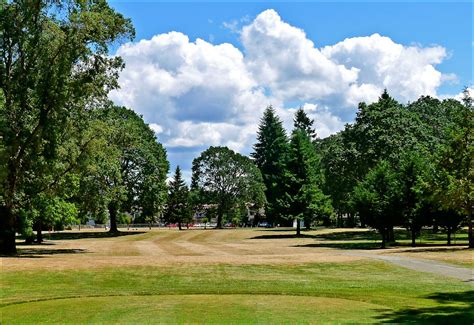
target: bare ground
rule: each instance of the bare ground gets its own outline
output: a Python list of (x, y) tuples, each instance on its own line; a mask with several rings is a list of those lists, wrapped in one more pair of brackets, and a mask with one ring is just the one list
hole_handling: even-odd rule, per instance
[[(149, 266), (193, 264), (293, 264), (329, 262), (347, 262), (364, 259), (364, 257), (343, 255), (339, 250), (329, 248), (301, 247), (314, 243), (314, 238), (292, 238), (293, 231), (266, 231), (239, 229), (235, 230), (204, 230), (200, 229), (180, 231), (173, 229), (161, 229), (123, 236), (108, 238), (96, 238), (48, 240), (42, 245), (19, 245), (19, 257), (1, 258), (2, 270), (63, 269), (70, 269), (124, 266)], [(269, 234), (277, 238), (257, 238)]]
[[(442, 275), (456, 277), (466, 281), (472, 280), (472, 250), (468, 250), (463, 247), (423, 247), (415, 248), (407, 247), (384, 250), (364, 250), (344, 249), (325, 246), (328, 242), (338, 244), (338, 240), (326, 240), (316, 236), (336, 234), (349, 231), (346, 229), (327, 229), (305, 232), (303, 237), (295, 238), (292, 231), (278, 229), (268, 230), (259, 229), (213, 230), (194, 229), (181, 231), (174, 229), (156, 229), (144, 232), (123, 231), (122, 236), (101, 238), (106, 234), (104, 230), (83, 230), (79, 232), (64, 232), (59, 235), (63, 239), (47, 240), (43, 245), (20, 245), (18, 257), (0, 258), (2, 270), (73, 269), (131, 266), (151, 266), (209, 264), (292, 264), (338, 262), (349, 262), (368, 258), (381, 260), (414, 270), (436, 273)], [(363, 229), (349, 229), (352, 234), (368, 231)], [(457, 267), (444, 262), (449, 262), (468, 267)]]

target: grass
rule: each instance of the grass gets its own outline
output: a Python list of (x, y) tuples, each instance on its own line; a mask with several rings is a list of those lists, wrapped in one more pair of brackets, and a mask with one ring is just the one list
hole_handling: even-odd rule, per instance
[(391, 320), (405, 313), (404, 309), (408, 306), (415, 311), (422, 310), (422, 315), (414, 314), (413, 320), (423, 318), (430, 320), (440, 316), (436, 309), (442, 307), (464, 312), (457, 315), (459, 323), (472, 321), (472, 300), (439, 302), (429, 296), (438, 295), (472, 295), (469, 285), (458, 281), (398, 268), (382, 262), (362, 262), (310, 264), (288, 266), (268, 265), (229, 265), (166, 267), (162, 268), (146, 267), (133, 267), (124, 269), (108, 268), (96, 270), (38, 271), (4, 272), (2, 276), (1, 309), (3, 322), (20, 324), (55, 321), (63, 323), (117, 321), (125, 322), (155, 320), (173, 320), (185, 322), (204, 321), (225, 321), (252, 322), (259, 319), (274, 322), (323, 322), (342, 321), (359, 322)]
[[(388, 322), (405, 323), (410, 322), (472, 324), (474, 319), (473, 292), (471, 285), (458, 280), (409, 270), (386, 263), (369, 259), (332, 262), (325, 260), (333, 255), (341, 253), (342, 249), (298, 247), (298, 242), (308, 246), (311, 242), (328, 241), (350, 241), (352, 237), (341, 230), (338, 238), (328, 238), (337, 232), (325, 231), (310, 232), (306, 238), (294, 238), (283, 232), (287, 238), (257, 238), (267, 234), (278, 235), (272, 232), (234, 230), (214, 231), (180, 231), (171, 230), (107, 238), (100, 235), (87, 235), (82, 239), (75, 235), (62, 235), (62, 240), (48, 242), (46, 246), (24, 248), (33, 251), (20, 258), (2, 259), (4, 266), (16, 260), (19, 265), (27, 263), (27, 269), (3, 268), (0, 280), (0, 320), (1, 324), (75, 323), (252, 323), (371, 323)], [(257, 260), (269, 255), (275, 256), (270, 262), (247, 264), (243, 263), (252, 248)], [(317, 251), (310, 261), (321, 258), (321, 262), (298, 262), (297, 255), (309, 255)], [(218, 258), (231, 256), (230, 263), (211, 263), (214, 251)], [(143, 256), (128, 256), (120, 251), (124, 248), (135, 250)], [(140, 258), (163, 262), (147, 265), (136, 264)], [(95, 261), (102, 263), (100, 267), (78, 267)], [(370, 234), (358, 233), (358, 241), (363, 242)], [(120, 260), (131, 260), (130, 265), (113, 264)], [(84, 249), (86, 253), (69, 253), (73, 249)], [(70, 267), (58, 269), (56, 261)], [(170, 258), (179, 258), (177, 263), (167, 263)], [(189, 251), (189, 256), (182, 256), (183, 250)], [(193, 250), (199, 251), (202, 255), (194, 256)], [(55, 250), (59, 252), (49, 254), (46, 250)], [(43, 253), (34, 256), (35, 249)], [(294, 256), (295, 262), (287, 261)], [(195, 262), (187, 261), (192, 257)]]

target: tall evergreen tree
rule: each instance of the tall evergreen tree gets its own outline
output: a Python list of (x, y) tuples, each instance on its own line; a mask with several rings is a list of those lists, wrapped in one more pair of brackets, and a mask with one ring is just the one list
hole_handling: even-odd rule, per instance
[(300, 220), (304, 220), (308, 228), (316, 218), (329, 218), (333, 211), (329, 198), (323, 193), (317, 184), (318, 180), (318, 173), (314, 167), (317, 159), (316, 153), (308, 135), (304, 130), (299, 129), (295, 129), (292, 135), (291, 142), (291, 158), (288, 165), (287, 180), (285, 184), (287, 208), (287, 218), (297, 221), (296, 235), (300, 236)]
[(169, 191), (167, 203), (167, 207), (165, 213), (165, 217), (168, 222), (173, 222), (178, 223), (179, 230), (183, 229), (182, 228), (182, 223), (189, 223), (191, 215), (191, 210), (189, 198), (189, 190), (182, 177), (181, 169), (177, 165), (173, 179), (170, 182), (168, 186)]
[(300, 107), (296, 112), (294, 118), (294, 127), (295, 129), (299, 129), (305, 132), (309, 136), (311, 140), (315, 140), (317, 136), (317, 134), (313, 126), (314, 122), (314, 120), (309, 118), (305, 111)]
[(289, 142), (281, 121), (276, 114), (273, 108), (270, 105), (265, 111), (260, 123), (257, 135), (257, 142), (254, 146), (254, 151), (251, 156), (252, 156), (262, 175), (266, 189), (265, 194), (267, 200), (266, 213), (267, 220), (271, 223), (277, 223), (283, 220), (286, 203), (284, 202), (287, 198), (284, 190), (285, 186), (287, 166), (289, 157)]

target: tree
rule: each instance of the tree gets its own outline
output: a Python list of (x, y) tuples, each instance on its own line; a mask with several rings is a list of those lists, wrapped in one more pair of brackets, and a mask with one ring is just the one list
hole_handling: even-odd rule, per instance
[(397, 179), (397, 175), (386, 160), (382, 160), (367, 174), (364, 180), (358, 183), (354, 190), (353, 197), (353, 204), (364, 223), (378, 230), (382, 238), (382, 248), (385, 248), (389, 232), (395, 225), (400, 224), (402, 220), (400, 210), (400, 199), (399, 183)]
[(182, 223), (187, 223), (190, 221), (192, 214), (189, 197), (189, 191), (187, 186), (182, 178), (181, 170), (177, 165), (173, 179), (170, 182), (168, 188), (168, 194), (167, 205), (165, 213), (165, 217), (168, 222), (177, 223), (180, 231), (182, 228)]
[(300, 220), (304, 220), (308, 228), (316, 218), (329, 217), (333, 212), (329, 198), (324, 194), (318, 186), (317, 172), (315, 168), (317, 157), (310, 139), (305, 130), (299, 129), (295, 129), (292, 135), (291, 142), (291, 159), (288, 165), (287, 181), (285, 185), (288, 205), (287, 206), (287, 218), (297, 221), (296, 235), (300, 237)]
[[(118, 72), (123, 66), (120, 57), (107, 57), (108, 45), (121, 38), (132, 38), (134, 33), (130, 20), (115, 12), (105, 1), (38, 1), (2, 1), (0, 12), (0, 65), (1, 113), (2, 162), (1, 167), (2, 183), (0, 195), (0, 253), (11, 254), (16, 253), (15, 236), (18, 214), (26, 197), (31, 197), (56, 184), (63, 175), (75, 167), (87, 145), (80, 136), (70, 134), (71, 130), (81, 130), (81, 128), (70, 128), (70, 124), (81, 123), (81, 114), (105, 98), (109, 90), (117, 87)], [(70, 147), (77, 148), (69, 155), (59, 155), (57, 149), (64, 141), (70, 141)], [(49, 183), (31, 190), (30, 181), (38, 184), (41, 179)], [(49, 176), (44, 180), (42, 172)]]
[[(342, 215), (349, 215), (354, 216), (355, 212), (351, 204), (351, 197), (353, 189), (361, 177), (360, 170), (360, 164), (358, 164), (360, 154), (356, 147), (353, 137), (353, 127), (347, 125), (344, 130), (320, 141), (316, 145), (321, 153), (321, 168), (325, 180), (322, 184), (324, 192), (330, 195), (337, 217), (337, 226), (342, 226)], [(354, 217), (351, 218), (354, 226)]]
[(90, 187), (98, 189), (105, 199), (110, 218), (110, 232), (118, 232), (116, 221), (118, 212), (125, 211), (140, 210), (142, 218), (150, 220), (162, 209), (166, 201), (167, 191), (165, 180), (169, 167), (165, 150), (162, 145), (158, 143), (154, 133), (139, 115), (133, 111), (126, 108), (111, 105), (107, 108), (100, 111), (98, 117), (108, 128), (105, 135), (108, 155), (97, 155), (97, 159), (93, 164), (95, 168), (91, 180), (97, 184)]
[(295, 129), (299, 129), (303, 131), (309, 136), (311, 140), (315, 140), (317, 136), (317, 134), (313, 126), (314, 120), (310, 119), (301, 106), (296, 112), (294, 118), (294, 127)]
[(266, 203), (264, 193), (265, 187), (263, 183), (261, 173), (252, 161), (247, 157), (241, 155), (225, 147), (212, 147), (212, 146), (193, 161), (192, 174), (192, 182), (191, 189), (199, 193), (198, 197), (206, 203), (217, 205), (217, 224), (216, 228), (222, 228), (223, 216), (243, 203), (253, 203), (260, 206)]
[(280, 220), (284, 220), (285, 203), (286, 197), (284, 190), (285, 186), (287, 167), (290, 152), (288, 139), (282, 123), (270, 105), (265, 111), (259, 125), (257, 136), (257, 142), (254, 146), (254, 151), (251, 155), (260, 171), (262, 176), (265, 187), (265, 196), (267, 201), (266, 208), (266, 217), (269, 222), (274, 224)]
[(400, 161), (397, 176), (400, 187), (400, 204), (403, 221), (404, 226), (410, 231), (411, 235), (412, 247), (416, 247), (416, 238), (424, 225), (430, 224), (431, 212), (432, 207), (430, 191), (426, 186), (425, 178), (426, 180), (426, 174), (432, 171), (430, 162), (423, 158), (419, 152), (413, 151), (409, 151), (404, 153)]
[(438, 171), (437, 177), (435, 181), (437, 189), (436, 196), (441, 203), (445, 210), (453, 210), (462, 215), (467, 216), (467, 220), (469, 229), (469, 247), (474, 249), (474, 242), (472, 226), (472, 210), (474, 198), (474, 111), (472, 100), (467, 89), (464, 90), (463, 105), (455, 113), (456, 125), (446, 128), (447, 138), (446, 143), (440, 146), (437, 153)]

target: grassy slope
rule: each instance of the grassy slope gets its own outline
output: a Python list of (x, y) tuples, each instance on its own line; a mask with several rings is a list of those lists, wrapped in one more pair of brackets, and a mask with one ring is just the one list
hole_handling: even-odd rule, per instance
[(41, 271), (3, 272), (1, 279), (1, 301), (2, 323), (35, 323), (46, 321), (65, 323), (88, 322), (134, 322), (138, 321), (221, 322), (228, 321), (245, 322), (258, 320), (267, 322), (360, 322), (388, 320), (398, 322), (416, 321), (443, 322), (456, 319), (456, 323), (473, 323), (472, 307), (473, 295), (470, 286), (464, 283), (428, 274), (415, 272), (379, 262), (368, 261), (364, 262), (311, 264), (289, 266), (281, 265), (229, 265), (166, 267), (137, 267), (66, 271)]

